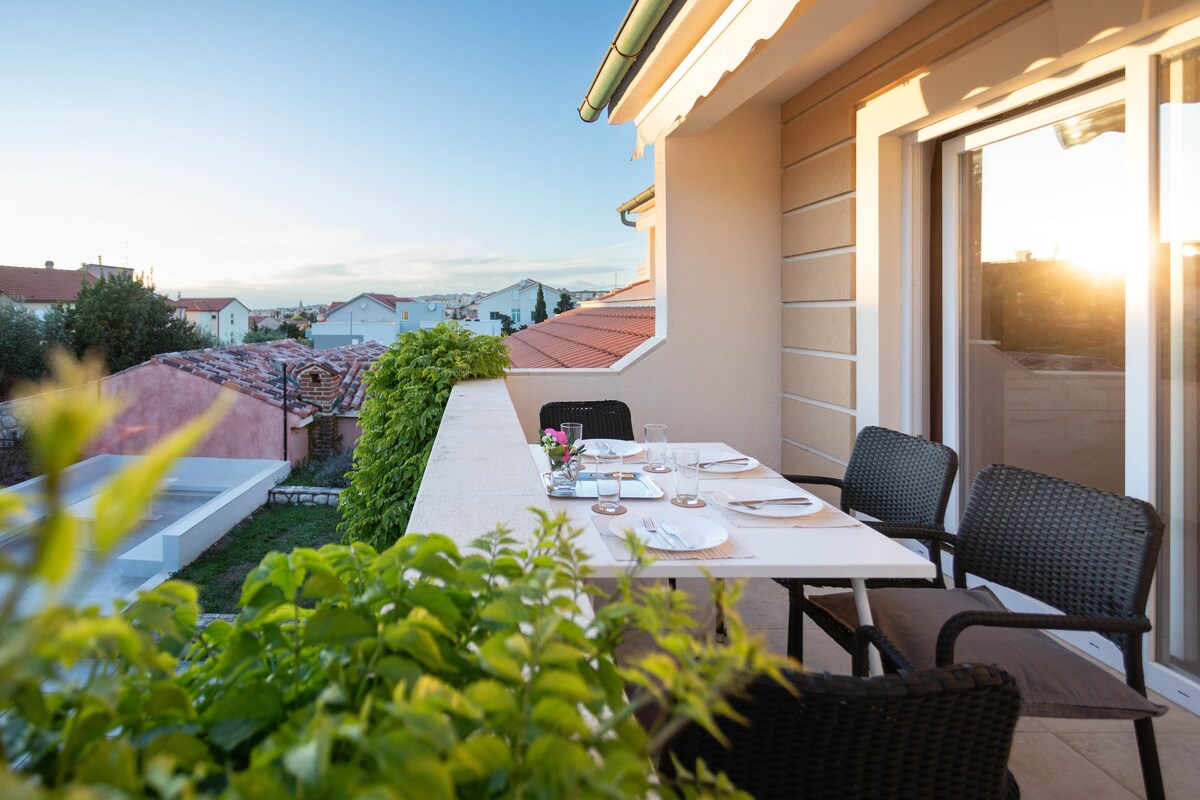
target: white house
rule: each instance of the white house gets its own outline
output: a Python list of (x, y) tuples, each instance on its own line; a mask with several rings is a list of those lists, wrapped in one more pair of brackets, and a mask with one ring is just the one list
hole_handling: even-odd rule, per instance
[(240, 344), (248, 333), (250, 310), (235, 298), (179, 298), (175, 302), (177, 316), (186, 319), (194, 324), (203, 332), (213, 337), (219, 345)]
[(435, 301), (422, 301), (412, 298), (380, 293), (363, 293), (348, 301), (335, 303), (330, 306), (321, 322), (315, 323), (311, 329), (314, 347), (320, 349), (375, 341), (389, 346), (401, 333), (438, 324), (445, 319), (445, 303)]
[(554, 309), (562, 295), (567, 294), (566, 290), (556, 289), (531, 279), (524, 279), (514, 284), (485, 296), (477, 301), (474, 305), (480, 321), (498, 320), (501, 315), (508, 315), (517, 326), (532, 324), (539, 286), (543, 291), (548, 316), (554, 316)]

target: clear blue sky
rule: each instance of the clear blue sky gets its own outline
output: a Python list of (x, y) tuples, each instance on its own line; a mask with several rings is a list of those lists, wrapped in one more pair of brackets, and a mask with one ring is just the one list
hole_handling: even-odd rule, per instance
[(194, 296), (235, 295), (251, 305), (327, 302), (370, 290), (401, 294), (498, 289), (522, 276), (579, 289), (629, 282), (645, 250), (642, 237), (619, 223), (615, 207), (653, 182), (652, 156), (632, 163), (633, 127), (581, 122), (575, 110), (628, 5), (627, 0), (516, 2), (53, 2), (23, 1), (0, 5), (0, 265), (73, 267), (96, 259), (153, 271), (160, 291)]

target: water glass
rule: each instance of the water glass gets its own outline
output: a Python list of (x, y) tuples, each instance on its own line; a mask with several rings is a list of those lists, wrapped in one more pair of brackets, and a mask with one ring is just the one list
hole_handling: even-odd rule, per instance
[(617, 515), (625, 513), (626, 509), (620, 502), (620, 488), (623, 466), (623, 460), (621, 456), (613, 454), (595, 454), (596, 463), (594, 467), (597, 485), (597, 503), (592, 506), (592, 510), (600, 514)]
[(647, 464), (643, 471), (653, 473), (666, 473), (671, 471), (666, 462), (667, 424), (644, 424), (644, 440), (646, 452)]
[(582, 439), (582, 423), (565, 422), (561, 424), (561, 431), (568, 436), (568, 445), (572, 444)]
[(699, 451), (694, 448), (677, 448), (672, 451), (671, 461), (675, 474), (676, 496), (671, 501), (673, 505), (689, 508), (699, 508), (707, 504), (699, 497)]

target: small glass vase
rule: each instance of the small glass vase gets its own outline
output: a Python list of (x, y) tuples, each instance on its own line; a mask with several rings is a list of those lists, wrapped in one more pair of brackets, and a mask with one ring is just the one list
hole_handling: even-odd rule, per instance
[(575, 496), (576, 486), (580, 468), (578, 457), (572, 457), (566, 462), (560, 462), (558, 466), (554, 467), (551, 472), (552, 492), (554, 496)]

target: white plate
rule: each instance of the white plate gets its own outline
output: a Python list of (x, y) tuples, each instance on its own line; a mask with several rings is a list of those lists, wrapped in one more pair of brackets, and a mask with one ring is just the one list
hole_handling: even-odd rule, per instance
[(611, 449), (613, 453), (622, 457), (629, 457), (642, 452), (642, 446), (638, 443), (633, 441), (614, 439), (584, 439), (583, 441), (586, 448), (585, 455), (594, 457), (607, 454), (609, 452), (599, 444), (604, 443)]
[[(712, 501), (723, 508), (755, 516), (775, 518), (784, 518), (802, 516), (814, 513), (822, 509), (824, 505), (822, 501), (810, 493), (798, 488), (785, 488), (751, 486), (744, 488), (739, 487), (729, 490), (715, 490), (710, 495)], [(799, 497), (808, 497), (812, 502), (808, 505), (792, 505), (768, 504), (756, 509), (738, 505), (733, 505), (733, 501)]]
[(700, 453), (699, 463), (703, 463), (730, 459), (743, 458), (748, 460), (744, 463), (715, 464), (709, 467), (702, 468), (700, 472), (716, 474), (730, 474), (748, 471), (760, 466), (758, 459), (735, 452), (725, 451), (712, 451)]
[(729, 536), (727, 530), (716, 521), (697, 515), (693, 512), (668, 512), (652, 516), (657, 528), (661, 531), (664, 524), (693, 544), (695, 548), (676, 547), (673, 539), (662, 534), (651, 534), (641, 524), (633, 530), (636, 535), (647, 542), (649, 549), (669, 551), (681, 551), (705, 549), (717, 546), (725, 542)]

